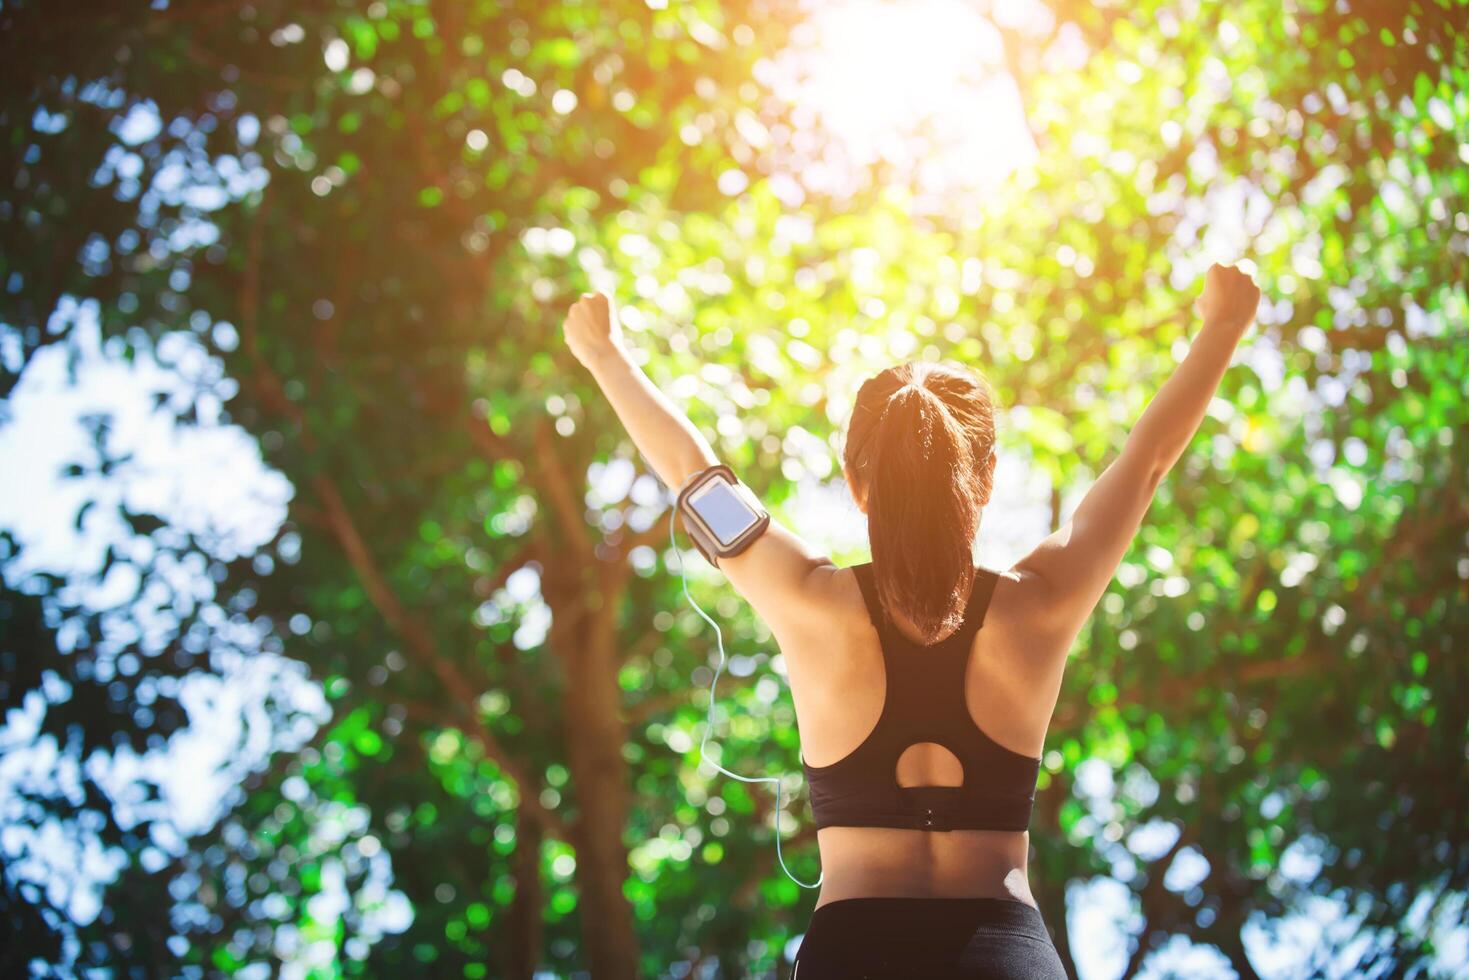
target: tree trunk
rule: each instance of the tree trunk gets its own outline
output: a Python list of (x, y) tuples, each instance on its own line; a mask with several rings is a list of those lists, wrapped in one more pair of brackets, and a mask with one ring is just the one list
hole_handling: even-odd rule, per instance
[(1032, 885), (1032, 892), (1040, 908), (1056, 949), (1069, 978), (1076, 980), (1078, 975), (1070, 946), (1064, 881), (1053, 888), (1048, 888), (1038, 891)]
[(611, 611), (612, 601), (584, 576), (574, 574), (577, 592), (544, 593), (554, 612), (550, 643), (565, 671), (564, 722), (568, 764), (580, 814), (576, 823), (577, 879), (580, 890), (580, 921), (588, 966), (595, 980), (635, 980), (638, 974), (638, 944), (631, 908), (622, 890), (628, 873), (628, 852), (623, 840), (628, 808), (627, 765), (622, 753), (625, 737)]
[(547, 645), (561, 671), (563, 727), (567, 759), (578, 815), (574, 828), (581, 931), (586, 962), (594, 980), (637, 980), (639, 951), (632, 911), (623, 891), (629, 868), (627, 850), (623, 840), (629, 803), (628, 766), (622, 754), (626, 736), (619, 679), (620, 658), (616, 646), (616, 610), (625, 586), (626, 562), (610, 562), (586, 522), (582, 499), (589, 460), (568, 451), (568, 443), (558, 439), (546, 419), (534, 429), (535, 468), (531, 472), (540, 497), (556, 521), (542, 571), (541, 592), (553, 615)]
[(1242, 980), (1260, 980), (1259, 976), (1248, 956), (1242, 938), (1242, 930), (1245, 924), (1244, 910), (1235, 899), (1226, 899), (1224, 909), (1215, 925), (1221, 927), (1211, 931), (1209, 939), (1213, 941), (1229, 961)]
[[(1072, 980), (1076, 980), (1078, 974), (1069, 941), (1069, 926), (1067, 918), (1067, 880), (1052, 881), (1037, 889), (1032, 881), (1031, 888), (1068, 977)], [(1050, 785), (1038, 795), (1039, 820), (1034, 822), (1042, 833), (1050, 834), (1062, 839), (1059, 821), (1060, 807), (1069, 793), (1069, 781), (1061, 774), (1057, 774)]]
[(506, 975), (511, 980), (532, 980), (539, 965), (543, 941), (543, 915), (544, 897), (540, 875), (542, 832), (538, 823), (522, 811), (517, 818), (516, 848), (512, 858), (516, 887), (508, 918), (509, 944)]

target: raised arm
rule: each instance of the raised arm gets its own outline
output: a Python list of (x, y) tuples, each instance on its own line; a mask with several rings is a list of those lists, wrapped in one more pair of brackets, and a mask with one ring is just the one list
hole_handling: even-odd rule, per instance
[(1043, 612), (1043, 628), (1063, 655), (1106, 589), (1138, 529), (1157, 488), (1194, 436), (1239, 342), (1257, 310), (1261, 292), (1245, 272), (1216, 264), (1208, 271), (1204, 290), (1195, 307), (1203, 323), (1184, 360), (1152, 399), (1128, 437), (1122, 451), (1090, 489), (1069, 521), (1014, 567)]
[(710, 445), (682, 412), (656, 387), (641, 368), (631, 360), (607, 295), (589, 292), (576, 301), (570, 309), (563, 328), (568, 347), (593, 376), (638, 449), (660, 480), (671, 490), (678, 491), (692, 474), (719, 461)]
[[(572, 306), (563, 329), (570, 350), (588, 368), (637, 447), (663, 483), (676, 492), (696, 472), (719, 461), (712, 448), (684, 414), (652, 382), (630, 358), (607, 296), (587, 293)], [(720, 560), (720, 568), (737, 591), (747, 599), (781, 641), (822, 618), (813, 614), (813, 603), (820, 603), (824, 592), (813, 578), (818, 571), (834, 571), (832, 564), (773, 516), (767, 531), (740, 555)]]

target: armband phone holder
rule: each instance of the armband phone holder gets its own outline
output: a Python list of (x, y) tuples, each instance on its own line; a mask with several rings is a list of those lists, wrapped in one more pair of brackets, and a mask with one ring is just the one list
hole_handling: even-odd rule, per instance
[(749, 547), (768, 528), (770, 516), (750, 489), (742, 484), (727, 465), (716, 464), (698, 472), (687, 481), (677, 497), (676, 508), (683, 518), (685, 527), (700, 552), (713, 565), (718, 566), (718, 558), (738, 555)]

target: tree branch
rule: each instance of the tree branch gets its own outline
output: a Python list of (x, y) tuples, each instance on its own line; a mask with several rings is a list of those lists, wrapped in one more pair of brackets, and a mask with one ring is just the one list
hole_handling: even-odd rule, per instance
[(536, 458), (539, 470), (537, 486), (545, 491), (566, 532), (573, 540), (573, 545), (580, 553), (591, 554), (593, 546), (584, 515), (583, 508), (578, 501), (578, 495), (553, 445), (549, 419), (542, 419), (536, 427), (534, 435)]
[(662, 691), (648, 696), (625, 709), (624, 715), (629, 725), (642, 724), (663, 713), (691, 703), (690, 691), (683, 688)]
[(1152, 951), (1152, 939), (1155, 934), (1169, 931), (1173, 926), (1163, 906), (1171, 904), (1167, 900), (1172, 897), (1164, 884), (1164, 879), (1174, 860), (1191, 839), (1186, 827), (1180, 826), (1178, 837), (1166, 852), (1150, 865), (1147, 872), (1148, 878), (1139, 895), (1145, 925), (1137, 937), (1136, 943), (1122, 976), (1122, 980), (1130, 980), (1141, 968), (1147, 957)]
[(481, 599), (487, 599), (504, 586), (510, 576), (532, 561), (538, 559), (541, 553), (540, 541), (533, 537), (528, 537), (511, 557), (501, 562), (492, 574), (478, 577), (474, 583), (474, 591)]
[[(536, 788), (539, 784), (473, 713), (480, 693), (451, 660), (440, 655), (430, 631), (421, 621), (409, 614), (385, 578), (365, 542), (335, 482), (323, 468), (310, 481), (322, 509), (320, 514), (379, 614), (393, 631), (402, 637), (415, 660), (435, 676), (471, 723), (469, 733), (508, 777), (516, 782), (521, 798), (546, 831), (567, 840), (567, 826), (557, 814), (541, 805)], [(250, 231), (240, 299), (242, 344), (254, 368), (252, 380), (271, 406), (298, 424), (302, 445), (310, 450), (316, 445), (303, 410), (284, 395), (284, 388), (258, 347), (259, 296), (265, 203), (263, 198)]]

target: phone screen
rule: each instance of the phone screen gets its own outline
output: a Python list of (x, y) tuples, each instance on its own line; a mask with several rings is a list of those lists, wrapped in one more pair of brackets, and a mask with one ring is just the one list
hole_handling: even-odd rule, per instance
[(730, 544), (742, 533), (757, 522), (759, 518), (724, 480), (715, 480), (689, 498), (689, 505), (724, 545)]

